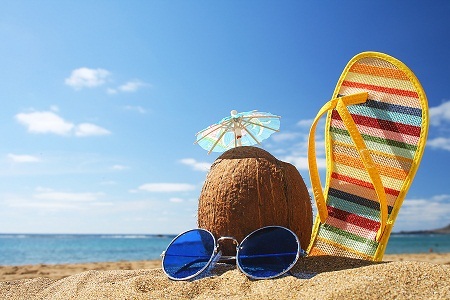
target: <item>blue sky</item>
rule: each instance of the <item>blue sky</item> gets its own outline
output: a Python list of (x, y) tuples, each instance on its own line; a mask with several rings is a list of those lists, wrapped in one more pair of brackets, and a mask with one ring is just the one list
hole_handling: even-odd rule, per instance
[(319, 109), (331, 96), (339, 76), (349, 59), (363, 51), (380, 51), (400, 59), (412, 69), (424, 87), (429, 101), (431, 120), (428, 144), (421, 165), (399, 215), (394, 231), (437, 228), (450, 224), (450, 191), (448, 171), (450, 164), (450, 38), (450, 3), (445, 1), (228, 1), (2, 1), (0, 12), (0, 97), (2, 105), (0, 112), (0, 233), (177, 233), (196, 226), (197, 201), (208, 167), (219, 154), (209, 154), (194, 143), (196, 132), (228, 115), (231, 110), (245, 111), (255, 109), (281, 115), (281, 131), (264, 142), (262, 147), (278, 158), (294, 164), (310, 187), (306, 161), (306, 141), (311, 121)]

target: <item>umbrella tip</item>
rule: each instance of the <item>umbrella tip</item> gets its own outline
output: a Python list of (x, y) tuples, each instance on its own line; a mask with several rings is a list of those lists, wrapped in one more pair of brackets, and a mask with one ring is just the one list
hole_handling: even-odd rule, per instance
[(234, 117), (238, 114), (237, 110), (231, 110), (230, 114), (231, 114), (232, 117)]

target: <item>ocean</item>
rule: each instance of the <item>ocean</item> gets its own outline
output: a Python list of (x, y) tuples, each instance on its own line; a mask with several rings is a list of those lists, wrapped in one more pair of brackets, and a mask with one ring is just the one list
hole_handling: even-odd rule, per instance
[(150, 260), (159, 259), (162, 252), (175, 236), (167, 235), (105, 235), (77, 234), (0, 234), (0, 265), (50, 264), (96, 262)]
[[(160, 259), (160, 255), (174, 237), (173, 235), (99, 235), (45, 234), (0, 234), (0, 265), (52, 264), (96, 262), (149, 260)], [(432, 251), (438, 253), (450, 252), (450, 235), (424, 234), (392, 234), (386, 250), (386, 254), (411, 253), (428, 253)]]

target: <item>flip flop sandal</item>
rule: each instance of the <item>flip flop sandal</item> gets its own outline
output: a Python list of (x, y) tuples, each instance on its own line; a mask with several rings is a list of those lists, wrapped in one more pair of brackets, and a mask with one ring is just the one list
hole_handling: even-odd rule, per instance
[[(428, 129), (428, 106), (426, 96), (418, 80), (409, 68), (398, 60), (386, 54), (374, 52), (365, 52), (357, 55), (348, 63), (338, 82), (332, 99), (321, 108), (311, 127), (309, 138), (309, 151), (308, 156), (311, 182), (318, 211), (308, 251), (309, 255), (331, 255), (377, 261), (382, 259), (392, 228), (400, 208), (417, 170), (424, 150)], [(327, 170), (325, 192), (323, 191), (318, 170), (315, 151), (315, 133), (318, 120), (326, 113), (325, 137)]]

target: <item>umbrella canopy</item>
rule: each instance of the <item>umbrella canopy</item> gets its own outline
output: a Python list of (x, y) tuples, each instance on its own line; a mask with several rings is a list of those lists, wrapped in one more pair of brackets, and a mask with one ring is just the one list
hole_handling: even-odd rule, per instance
[(232, 110), (230, 116), (224, 118), (220, 121), (202, 130), (196, 134), (196, 143), (209, 152), (223, 152), (229, 149), (240, 146), (249, 146), (262, 143), (260, 142), (267, 138), (273, 133), (279, 131), (280, 123), (280, 117), (266, 112), (251, 111), (238, 113), (236, 110)]

